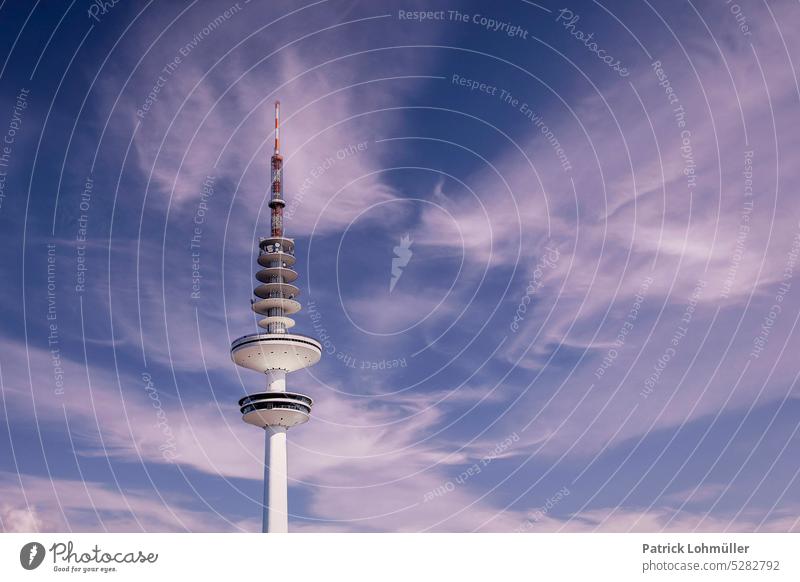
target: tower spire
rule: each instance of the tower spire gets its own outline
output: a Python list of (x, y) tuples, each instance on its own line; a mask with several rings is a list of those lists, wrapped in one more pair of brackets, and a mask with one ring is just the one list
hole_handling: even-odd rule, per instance
[(280, 145), (279, 132), (280, 128), (279, 124), (280, 112), (280, 102), (278, 99), (275, 103), (275, 133), (274, 154), (279, 156), (280, 150)]
[(285, 204), (282, 193), (282, 173), (283, 159), (280, 153), (280, 127), (279, 123), (280, 111), (280, 101), (275, 101), (275, 131), (274, 150), (271, 160), (271, 195), (269, 203), (271, 210), (271, 237), (283, 237), (283, 211)]

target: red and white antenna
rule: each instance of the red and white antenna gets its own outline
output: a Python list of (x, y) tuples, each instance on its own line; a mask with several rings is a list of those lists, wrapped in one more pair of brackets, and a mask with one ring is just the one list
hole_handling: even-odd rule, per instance
[(275, 101), (275, 137), (274, 152), (271, 158), (271, 195), (269, 205), (271, 209), (271, 237), (283, 237), (283, 209), (285, 205), (282, 194), (282, 165), (283, 159), (280, 153), (279, 121), (280, 111), (280, 101)]
[(279, 100), (275, 102), (275, 137), (274, 154), (279, 154), (280, 150), (279, 128), (280, 106), (280, 102)]

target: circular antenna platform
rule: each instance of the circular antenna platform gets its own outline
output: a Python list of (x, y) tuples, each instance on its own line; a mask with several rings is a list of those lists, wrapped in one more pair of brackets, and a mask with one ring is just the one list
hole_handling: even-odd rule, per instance
[(291, 269), (284, 267), (270, 267), (259, 270), (256, 274), (256, 277), (260, 282), (265, 283), (273, 282), (274, 279), (281, 277), (285, 283), (291, 283), (298, 278), (298, 273)]
[(291, 315), (300, 311), (301, 307), (300, 302), (291, 299), (280, 297), (273, 297), (255, 301), (252, 305), (253, 311), (262, 315), (269, 315), (269, 309), (277, 308), (282, 309), (285, 315)]
[(295, 264), (295, 258), (292, 254), (281, 252), (260, 252), (258, 259), (258, 263), (263, 267), (274, 267), (276, 262), (286, 267), (290, 267)]
[(270, 282), (259, 285), (254, 291), (255, 295), (261, 298), (278, 297), (293, 298), (300, 295), (300, 291), (297, 286), (283, 282)]

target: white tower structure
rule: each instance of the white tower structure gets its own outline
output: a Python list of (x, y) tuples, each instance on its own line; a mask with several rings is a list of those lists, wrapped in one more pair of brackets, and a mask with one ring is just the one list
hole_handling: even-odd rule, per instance
[(271, 236), (260, 239), (258, 263), (262, 268), (255, 274), (259, 284), (253, 292), (258, 299), (251, 301), (253, 311), (263, 317), (257, 324), (266, 331), (237, 338), (231, 345), (231, 357), (237, 365), (266, 374), (266, 391), (248, 395), (239, 401), (243, 421), (265, 430), (265, 438), (263, 532), (288, 533), (287, 458), (287, 429), (308, 422), (313, 400), (302, 394), (286, 391), (286, 375), (317, 363), (321, 356), (321, 344), (310, 337), (287, 332), (296, 324), (290, 316), (302, 308), (296, 298), (300, 292), (293, 283), (299, 274), (291, 268), (295, 263), (295, 248), (293, 239), (284, 237), (283, 229), (282, 158), (280, 154), (279, 127), (280, 102), (275, 103), (275, 146), (271, 161), (271, 192), (269, 204), (271, 211)]

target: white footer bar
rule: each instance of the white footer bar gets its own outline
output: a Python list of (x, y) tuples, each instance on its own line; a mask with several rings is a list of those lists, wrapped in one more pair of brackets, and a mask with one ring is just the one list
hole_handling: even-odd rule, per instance
[(496, 580), (750, 580), (767, 581), (800, 580), (800, 534), (641, 534), (301, 534), (279, 535), (243, 534), (0, 534), (0, 580), (98, 579), (109, 580), (209, 580), (224, 573), (226, 582), (232, 582), (234, 578), (273, 580), (347, 580), (351, 582), (456, 580), (460, 582)]

